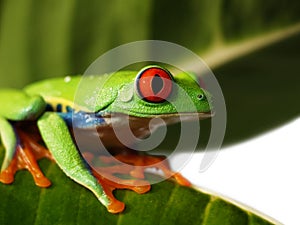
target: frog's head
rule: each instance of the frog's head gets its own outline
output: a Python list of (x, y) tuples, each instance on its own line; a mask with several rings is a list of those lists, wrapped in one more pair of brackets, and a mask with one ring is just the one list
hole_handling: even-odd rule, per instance
[(197, 115), (200, 119), (210, 117), (211, 115), (210, 100), (211, 98), (209, 93), (201, 88), (189, 73), (181, 73), (174, 76), (167, 70), (159, 66), (148, 66), (137, 72), (129, 71), (117, 72), (110, 76), (104, 87), (103, 91), (106, 93), (105, 97), (109, 97), (106, 107), (99, 110), (111, 113), (120, 113), (127, 114), (131, 116), (148, 118), (155, 117), (173, 117), (176, 115)]

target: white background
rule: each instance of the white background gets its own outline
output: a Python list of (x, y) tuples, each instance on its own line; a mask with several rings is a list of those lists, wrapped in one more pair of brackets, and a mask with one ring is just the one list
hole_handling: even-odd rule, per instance
[(196, 153), (188, 164), (184, 168), (181, 173), (191, 181), (194, 185), (230, 198), (259, 211), (287, 225), (300, 224), (300, 160), (300, 117), (298, 119), (253, 139), (222, 149), (213, 164), (204, 172), (199, 173), (200, 163), (204, 153)]

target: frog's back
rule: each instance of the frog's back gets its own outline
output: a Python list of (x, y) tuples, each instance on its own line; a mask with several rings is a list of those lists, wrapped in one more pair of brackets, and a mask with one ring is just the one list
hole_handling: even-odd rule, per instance
[(52, 98), (50, 97), (60, 98), (72, 101), (74, 99), (74, 95), (79, 83), (81, 76), (65, 76), (67, 77), (62, 77), (49, 79), (36, 82), (25, 87), (25, 90), (28, 94), (33, 95), (39, 95), (43, 97), (45, 99)]
[[(85, 104), (80, 104), (74, 105), (74, 99), (76, 98), (76, 94), (80, 86), (80, 82), (84, 80), (85, 84), (89, 84), (98, 83), (106, 77), (104, 76), (87, 76), (78, 75), (74, 76), (69, 76), (54, 78), (49, 79), (36, 82), (25, 87), (25, 92), (32, 96), (33, 95), (37, 95), (42, 96), (49, 106), (51, 106), (55, 110), (58, 106), (62, 111), (66, 111), (65, 109), (69, 107), (73, 109), (78, 110), (90, 111)], [(97, 80), (97, 82), (94, 81)]]
[(63, 108), (62, 111), (70, 107), (75, 110), (82, 111), (93, 112), (103, 108), (114, 100), (118, 90), (123, 84), (125, 82), (133, 81), (134, 79), (133, 73), (128, 71), (123, 71), (112, 74), (94, 75), (89, 75), (83, 76), (79, 75), (75, 76), (69, 76), (58, 78), (54, 78), (37, 82), (25, 87), (25, 92), (31, 95), (39, 95), (55, 110), (56, 107)]

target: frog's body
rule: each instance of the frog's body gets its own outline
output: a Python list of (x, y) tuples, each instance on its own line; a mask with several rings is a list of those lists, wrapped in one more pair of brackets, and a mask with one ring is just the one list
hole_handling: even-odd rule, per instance
[[(126, 71), (98, 76), (77, 76), (51, 79), (30, 85), (22, 91), (10, 89), (0, 91), (0, 101), (2, 105), (0, 112), (0, 129), (1, 139), (6, 151), (1, 170), (0, 181), (4, 183), (13, 183), (14, 175), (17, 170), (25, 168), (31, 172), (37, 185), (45, 188), (52, 183), (44, 176), (36, 162), (38, 158), (46, 157), (55, 161), (66, 174), (75, 181), (91, 190), (108, 210), (113, 213), (120, 212), (124, 209), (124, 204), (115, 199), (112, 192), (115, 188), (124, 188), (131, 189), (139, 193), (143, 193), (149, 190), (150, 186), (146, 181), (140, 179), (122, 180), (112, 175), (116, 173), (124, 173), (124, 164), (115, 165), (97, 170), (86, 165), (85, 160), (89, 160), (92, 156), (87, 154), (84, 160), (74, 143), (74, 137), (70, 130), (79, 130), (85, 139), (94, 134), (99, 137), (106, 148), (121, 149), (114, 157), (128, 164), (150, 166), (163, 160), (162, 158), (135, 154), (127, 149), (125, 155), (121, 153), (125, 148), (116, 136), (112, 127), (112, 120), (121, 133), (127, 131), (123, 115), (129, 115), (130, 126), (134, 135), (139, 138), (147, 136), (152, 128), (148, 124), (151, 118), (157, 117), (163, 119), (167, 124), (179, 121), (179, 115), (185, 115), (188, 119), (190, 114), (196, 115), (200, 118), (206, 118), (210, 116), (210, 108), (206, 94), (186, 73), (174, 78), (167, 70), (157, 66), (143, 68), (140, 72)], [(172, 173), (164, 163), (158, 167), (163, 170), (167, 176), (171, 175), (180, 183), (184, 185), (189, 183), (178, 174)], [(132, 169), (126, 172), (135, 178), (143, 178), (143, 171)], [(186, 93), (191, 99), (194, 104), (192, 108), (183, 100)], [(47, 149), (37, 143), (43, 141)], [(161, 125), (156, 123), (155, 127)]]

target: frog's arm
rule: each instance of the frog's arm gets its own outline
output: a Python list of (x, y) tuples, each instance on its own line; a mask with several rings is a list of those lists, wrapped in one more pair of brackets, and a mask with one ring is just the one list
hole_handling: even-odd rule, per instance
[(96, 196), (101, 203), (107, 207), (110, 212), (116, 212), (112, 210), (121, 211), (124, 207), (124, 204), (120, 202), (120, 209), (116, 209), (116, 205), (114, 201), (114, 208), (112, 209), (110, 207), (111, 203), (111, 199), (106, 195), (103, 189), (91, 172), (87, 167), (84, 161), (73, 142), (72, 138), (66, 125), (64, 121), (60, 116), (55, 113), (51, 112), (46, 112), (38, 121), (38, 127), (42, 136), (44, 141), (59, 167), (63, 170), (65, 174), (78, 183), (82, 185), (92, 191)]

